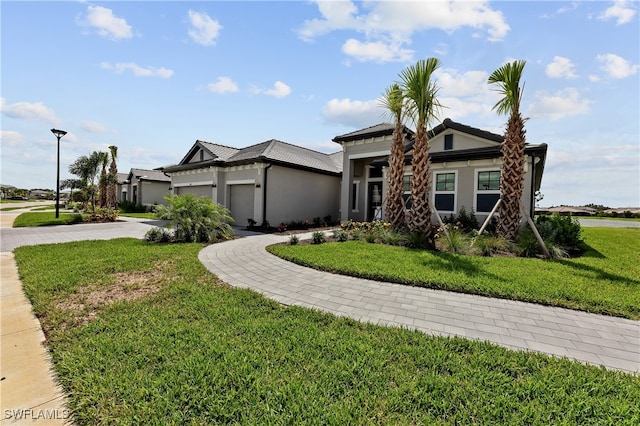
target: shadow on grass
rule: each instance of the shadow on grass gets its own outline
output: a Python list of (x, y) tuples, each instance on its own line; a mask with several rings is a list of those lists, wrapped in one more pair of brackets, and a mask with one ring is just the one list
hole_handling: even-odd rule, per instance
[(582, 242), (579, 247), (582, 252), (581, 256), (579, 257), (586, 257), (602, 259), (606, 259), (606, 256), (596, 249), (589, 245), (583, 242)]
[(562, 265), (572, 269), (584, 272), (588, 272), (592, 273), (596, 275), (595, 279), (609, 280), (618, 283), (631, 286), (640, 286), (640, 280), (634, 279), (627, 277), (611, 273), (599, 268), (574, 262), (574, 261), (562, 259), (558, 259), (553, 261)]
[(423, 266), (434, 269), (438, 269), (447, 272), (459, 272), (471, 278), (480, 276), (489, 277), (493, 280), (498, 281), (505, 281), (504, 278), (494, 274), (489, 273), (483, 268), (476, 263), (472, 262), (470, 257), (453, 254), (434, 251), (430, 251), (431, 259), (421, 261), (422, 265)]

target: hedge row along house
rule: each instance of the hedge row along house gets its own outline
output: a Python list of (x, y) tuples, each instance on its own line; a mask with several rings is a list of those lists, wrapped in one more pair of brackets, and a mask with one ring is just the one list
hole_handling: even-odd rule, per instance
[[(165, 167), (158, 171), (169, 177), (171, 194), (191, 194), (208, 197), (230, 209), (237, 225), (245, 226), (252, 222), (259, 225), (309, 221), (365, 221), (385, 218), (384, 199), (387, 189), (388, 157), (390, 153), (394, 125), (383, 123), (335, 137), (333, 141), (343, 148), (334, 154), (326, 154), (276, 140), (271, 140), (244, 148), (238, 148), (197, 140), (178, 164)], [(479, 222), (484, 220), (500, 197), (499, 186), (502, 160), (500, 150), (502, 136), (447, 119), (429, 131), (429, 148), (432, 165), (432, 203), (441, 216), (456, 214), (462, 209), (476, 212)], [(534, 214), (535, 194), (540, 188), (546, 158), (547, 144), (526, 145), (523, 203), (530, 214)], [(404, 174), (406, 207), (410, 210), (409, 193), (414, 132), (404, 126), (404, 140), (405, 161)]]

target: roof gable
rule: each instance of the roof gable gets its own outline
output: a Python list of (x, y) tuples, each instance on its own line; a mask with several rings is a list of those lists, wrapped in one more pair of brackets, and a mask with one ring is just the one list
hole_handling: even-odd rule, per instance
[[(230, 147), (222, 145), (199, 140), (198, 139), (178, 164), (181, 165), (185, 164), (211, 160), (218, 160), (225, 161), (239, 151), (237, 148)], [(198, 154), (202, 150), (207, 155), (202, 155), (202, 160)]]
[[(396, 125), (389, 123), (381, 123), (376, 125), (372, 126), (342, 135), (336, 136), (332, 140), (337, 143), (341, 143), (355, 140), (359, 140), (392, 135)], [(413, 131), (405, 126), (403, 126), (404, 133), (409, 137), (413, 135)]]
[(138, 180), (156, 181), (163, 182), (170, 182), (171, 179), (160, 170), (154, 170), (144, 169), (132, 168), (129, 173), (127, 179), (131, 183), (133, 176)]

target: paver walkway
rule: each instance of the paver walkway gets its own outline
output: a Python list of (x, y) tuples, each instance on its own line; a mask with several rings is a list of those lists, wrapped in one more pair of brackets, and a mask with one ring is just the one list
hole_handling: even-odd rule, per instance
[(206, 247), (199, 254), (200, 261), (221, 279), (231, 285), (255, 290), (270, 298), (287, 305), (295, 305), (312, 308), (363, 321), (386, 325), (407, 327), (442, 336), (456, 336), (489, 341), (511, 349), (535, 351), (629, 372), (640, 373), (640, 321), (636, 321), (520, 302), (372, 281), (322, 272), (300, 266), (273, 256), (265, 250), (265, 246), (288, 240), (288, 236), (264, 235), (239, 239)]

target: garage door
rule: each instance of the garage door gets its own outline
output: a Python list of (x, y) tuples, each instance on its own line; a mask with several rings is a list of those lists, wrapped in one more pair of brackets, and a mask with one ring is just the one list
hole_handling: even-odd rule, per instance
[(203, 196), (210, 198), (212, 198), (212, 189), (211, 185), (200, 185), (198, 186), (191, 186), (177, 187), (177, 194), (180, 195), (188, 194), (192, 194), (198, 197)]
[(230, 185), (230, 201), (229, 206), (231, 214), (235, 221), (235, 224), (243, 227), (248, 225), (248, 219), (254, 219), (254, 197), (255, 189), (253, 184), (243, 184), (239, 185)]

